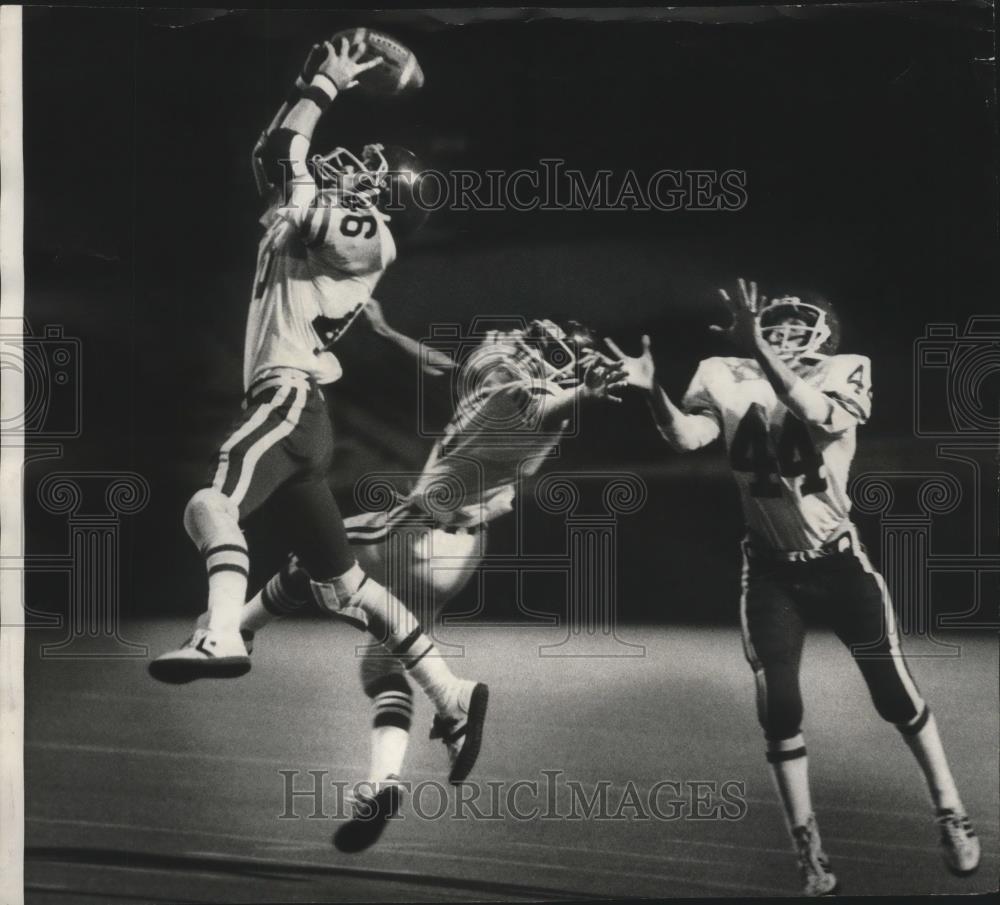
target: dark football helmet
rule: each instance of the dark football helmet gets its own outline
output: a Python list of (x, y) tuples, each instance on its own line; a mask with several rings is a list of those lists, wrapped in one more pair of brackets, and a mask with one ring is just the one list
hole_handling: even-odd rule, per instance
[(829, 301), (813, 293), (805, 293), (801, 296), (783, 296), (770, 299), (760, 309), (757, 315), (763, 337), (768, 341), (781, 358), (788, 361), (834, 354), (839, 346), (840, 338), (840, 324), (835, 310)]
[(327, 155), (314, 155), (311, 160), (315, 177), (323, 189), (336, 192), (340, 202), (354, 209), (376, 208), (386, 215), (390, 229), (396, 239), (404, 238), (419, 229), (427, 219), (429, 213), (419, 202), (418, 184), (424, 169), (416, 155), (402, 147), (375, 143), (365, 145), (359, 158), (343, 147), (336, 148)]

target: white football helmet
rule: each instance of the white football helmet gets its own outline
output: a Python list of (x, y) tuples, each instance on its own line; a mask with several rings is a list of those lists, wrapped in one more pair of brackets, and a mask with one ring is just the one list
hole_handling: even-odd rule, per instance
[(839, 343), (839, 322), (831, 304), (820, 297), (808, 297), (806, 301), (797, 296), (781, 296), (767, 301), (758, 311), (757, 316), (764, 339), (770, 343), (779, 357), (786, 361), (825, 356), (834, 353)]

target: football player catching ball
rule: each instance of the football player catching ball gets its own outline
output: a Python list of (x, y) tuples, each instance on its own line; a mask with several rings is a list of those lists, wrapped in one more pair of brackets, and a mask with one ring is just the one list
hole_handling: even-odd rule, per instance
[(798, 673), (807, 623), (828, 624), (854, 656), (880, 717), (895, 725), (922, 770), (935, 810), (946, 865), (954, 874), (967, 875), (977, 869), (981, 850), (950, 771), (934, 719), (910, 675), (900, 647), (892, 604), (883, 578), (871, 564), (849, 515), (848, 476), (855, 449), (857, 429), (871, 416), (872, 378), (868, 357), (836, 353), (840, 329), (833, 308), (821, 298), (758, 298), (756, 284), (740, 281), (735, 299), (720, 291), (733, 316), (730, 327), (712, 327), (733, 341), (739, 356), (702, 360), (680, 406), (675, 405), (657, 382), (648, 336), (640, 357), (627, 357), (610, 339), (607, 343), (627, 369), (629, 383), (645, 392), (658, 429), (675, 451), (692, 451), (723, 437), (738, 487), (747, 528), (743, 549), (741, 616), (744, 651), (756, 679), (758, 717), (766, 737), (766, 753), (798, 858), (805, 895), (831, 895), (839, 886), (822, 847), (810, 795)]
[(333, 449), (332, 429), (321, 386), (339, 379), (342, 370), (331, 347), (368, 303), (375, 285), (396, 256), (396, 241), (423, 221), (412, 194), (419, 175), (412, 154), (376, 144), (366, 146), (359, 159), (342, 148), (308, 159), (313, 132), (325, 110), (381, 59), (360, 62), (367, 47), (345, 41), (314, 47), (294, 89), (255, 149), (254, 174), (269, 198), (246, 328), (243, 411), (216, 456), (205, 486), (192, 495), (184, 514), (185, 528), (205, 560), (208, 580), (208, 610), (185, 645), (150, 662), (152, 677), (176, 685), (200, 678), (238, 677), (250, 669), (250, 659), (239, 627), (246, 596), (249, 559), (240, 524), (268, 499), (290, 528), (290, 541), (314, 597), (326, 612), (347, 618), (382, 642), (430, 698), (440, 719), (450, 726), (456, 753), (452, 771), (467, 775), (477, 756), (488, 696), (486, 685), (456, 678), (410, 611), (358, 564), (327, 480)]

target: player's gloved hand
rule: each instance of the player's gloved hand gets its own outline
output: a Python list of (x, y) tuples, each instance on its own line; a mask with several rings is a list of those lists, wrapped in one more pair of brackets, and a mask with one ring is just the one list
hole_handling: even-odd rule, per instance
[(376, 57), (365, 63), (358, 62), (368, 48), (363, 40), (351, 48), (346, 38), (341, 38), (337, 49), (328, 41), (324, 42), (326, 56), (319, 64), (316, 74), (330, 80), (339, 92), (358, 85), (357, 76), (373, 68), (382, 62), (382, 57)]
[(626, 385), (648, 392), (652, 392), (655, 382), (656, 371), (651, 351), (651, 344), (649, 335), (643, 335), (641, 339), (642, 345), (642, 352), (640, 356), (636, 357), (627, 356), (611, 338), (605, 338), (605, 343), (617, 359), (625, 374)]
[(752, 356), (764, 342), (757, 314), (766, 301), (766, 296), (758, 296), (757, 284), (753, 281), (747, 282), (739, 277), (735, 301), (724, 288), (718, 290), (732, 316), (729, 326), (711, 325), (710, 330), (726, 337), (741, 351)]

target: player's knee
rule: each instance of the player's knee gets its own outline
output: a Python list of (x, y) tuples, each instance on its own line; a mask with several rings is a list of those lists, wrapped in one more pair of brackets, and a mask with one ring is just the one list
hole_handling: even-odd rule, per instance
[(364, 631), (370, 630), (369, 619), (362, 599), (367, 590), (379, 588), (377, 583), (370, 579), (356, 562), (345, 574), (327, 580), (317, 581), (310, 578), (309, 582), (314, 599), (322, 610)]
[(758, 689), (758, 718), (767, 738), (772, 739), (782, 739), (794, 737), (800, 732), (803, 715), (803, 704), (797, 688), (792, 682), (771, 679)]
[(793, 737), (799, 733), (803, 716), (801, 704), (797, 706), (791, 702), (787, 702), (779, 706), (769, 706), (765, 718), (761, 720), (761, 724), (767, 738), (772, 739), (783, 739)]
[(185, 508), (183, 520), (186, 531), (191, 538), (200, 548), (222, 535), (227, 535), (239, 531), (239, 509), (230, 498), (213, 488), (204, 488), (197, 491), (189, 500)]
[(919, 716), (923, 707), (923, 701), (915, 702), (903, 687), (897, 688), (871, 688), (871, 694), (872, 700), (876, 710), (881, 718), (886, 721), (898, 725), (905, 725), (910, 723)]

